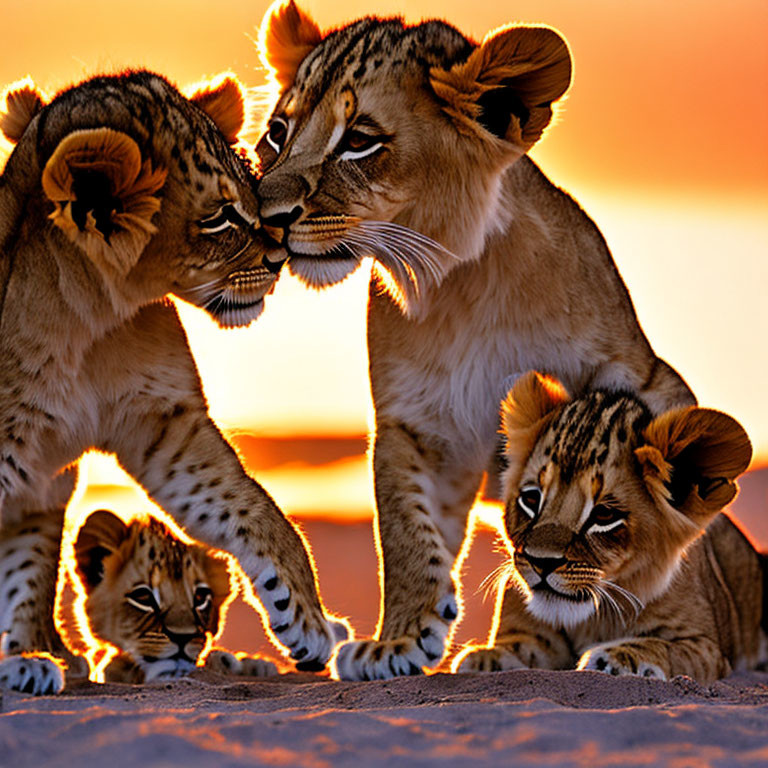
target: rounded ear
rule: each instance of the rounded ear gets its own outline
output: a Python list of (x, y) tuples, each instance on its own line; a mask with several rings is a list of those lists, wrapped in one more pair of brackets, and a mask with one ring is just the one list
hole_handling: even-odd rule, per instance
[(188, 98), (207, 114), (214, 122), (228, 144), (233, 144), (237, 142), (239, 133), (245, 121), (245, 100), (242, 88), (236, 76), (230, 73), (225, 73), (208, 82), (194, 86), (192, 92), (188, 94)]
[(321, 41), (323, 36), (315, 21), (297, 6), (293, 0), (277, 0), (268, 9), (261, 24), (259, 36), (259, 52), (264, 65), (270, 69), (276, 82), (283, 90), (292, 84), (301, 62)]
[(129, 135), (107, 128), (74, 131), (61, 140), (43, 169), (42, 184), (45, 195), (56, 205), (50, 219), (100, 267), (111, 267), (124, 276), (134, 266), (156, 229), (152, 222), (153, 215), (160, 209), (161, 201), (155, 194), (163, 186), (167, 173), (164, 169), (153, 169), (150, 159), (143, 160), (138, 145)]
[(91, 514), (80, 529), (75, 545), (76, 570), (87, 592), (91, 591), (103, 578), (104, 573), (103, 564), (104, 558), (118, 551), (119, 547), (128, 536), (129, 528), (119, 517), (106, 510), (99, 510)]
[(6, 89), (4, 98), (5, 106), (4, 112), (0, 114), (0, 130), (11, 143), (18, 143), (27, 127), (36, 114), (40, 112), (45, 105), (47, 100), (43, 93), (36, 87), (30, 77), (12, 84)]
[(470, 134), (488, 132), (498, 138), (512, 142), (526, 151), (537, 141), (552, 118), (552, 102), (563, 96), (571, 81), (571, 58), (567, 43), (555, 30), (547, 27), (507, 27), (491, 33), (466, 61), (446, 70), (434, 67), (429, 74), (434, 93), (444, 102), (444, 111), (452, 118), (460, 131)]
[(683, 513), (702, 528), (735, 497), (738, 489), (735, 479), (747, 469), (752, 455), (752, 447), (748, 435), (740, 424), (730, 416), (715, 410), (696, 407), (672, 410), (658, 417), (642, 433), (646, 444), (636, 449), (635, 454), (641, 466), (646, 484), (654, 497), (665, 501)]
[(530, 371), (518, 379), (502, 403), (501, 410), (502, 428), (507, 440), (507, 456), (511, 467), (517, 466), (527, 459), (541, 431), (554, 411), (571, 400), (562, 384), (554, 378)]

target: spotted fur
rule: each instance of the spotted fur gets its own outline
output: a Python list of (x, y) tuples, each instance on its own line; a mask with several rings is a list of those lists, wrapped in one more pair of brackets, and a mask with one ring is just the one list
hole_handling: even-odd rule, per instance
[(86, 597), (84, 605), (89, 631), (98, 641), (109, 644), (120, 652), (105, 669), (105, 680), (119, 682), (144, 682), (187, 674), (201, 663), (201, 654), (205, 651), (205, 667), (228, 674), (277, 674), (276, 664), (259, 657), (233, 654), (220, 648), (210, 649), (211, 643), (223, 632), (226, 606), (234, 596), (232, 578), (226, 561), (200, 545), (181, 542), (158, 520), (134, 520), (128, 526), (114, 514), (101, 510), (90, 515), (79, 532), (75, 547), (78, 581)]
[[(169, 292), (202, 306), (223, 325), (246, 324), (258, 315), (275, 276), (263, 263), (268, 250), (260, 230), (249, 168), (225, 141), (212, 117), (159, 76), (146, 71), (92, 79), (63, 92), (46, 106), (41, 98), (9, 98), (2, 124), (18, 142), (0, 178), (0, 497), (5, 553), (0, 570), (16, 569), (0, 585), (3, 603), (2, 648), (4, 655), (61, 651), (50, 617), (63, 508), (72, 490), (72, 477), (57, 474), (91, 447), (115, 453), (124, 468), (196, 539), (234, 554), (253, 584), (273, 627), (273, 636), (307, 666), (323, 666), (337, 638), (320, 605), (310, 559), (300, 536), (261, 487), (244, 473), (237, 457), (209, 417), (198, 374), (176, 311), (163, 299)], [(218, 89), (206, 90), (202, 102), (230, 135), (243, 107), (239, 89), (225, 80)], [(3, 673), (15, 660), (0, 661), (0, 680), (11, 687), (28, 687), (30, 677)], [(23, 533), (32, 514), (46, 517), (45, 531)], [(32, 685), (33, 693), (49, 691), (48, 676), (41, 674)]]
[(721, 509), (737, 494), (735, 479), (750, 463), (751, 445), (742, 427), (729, 416), (709, 409), (689, 407), (655, 417), (635, 395), (600, 390), (571, 401), (564, 390), (532, 373), (517, 382), (503, 406), (510, 465), (505, 478), (505, 527), (511, 560), (500, 590), (494, 629), (487, 648), (467, 648), (454, 661), (454, 670), (467, 671), (519, 668), (588, 669), (614, 674), (662, 678), (685, 674), (706, 684), (736, 669), (754, 668), (768, 662), (768, 637), (763, 626), (764, 573), (760, 554)]
[(525, 153), (540, 137), (571, 80), (571, 58), (566, 42), (551, 28), (511, 26), (492, 32), (479, 45), (442, 20), (409, 25), (398, 19), (364, 18), (324, 34), (291, 0), (269, 12), (262, 27), (262, 52), (281, 89), (267, 132), (257, 147), (264, 173), (258, 188), (263, 223), (282, 233), (292, 271), (311, 286), (331, 285), (357, 265), (319, 248), (307, 249), (296, 234), (303, 223), (328, 214), (354, 214), (366, 224), (417, 232), (443, 245), (433, 283), (427, 285), (406, 315), (382, 289), (377, 270), (372, 283), (368, 311), (368, 345), (376, 424), (373, 458), (381, 561), (382, 612), (375, 640), (341, 646), (336, 662), (337, 675), (351, 680), (413, 673), (439, 663), (461, 604), (451, 572), (463, 540), (470, 507), (488, 469), (487, 493), (497, 493), (498, 404), (514, 379), (532, 367), (559, 376), (575, 394), (599, 388), (637, 391), (654, 413), (696, 401), (682, 379), (654, 353), (639, 326), (627, 292), (599, 230), (570, 197), (550, 183)]

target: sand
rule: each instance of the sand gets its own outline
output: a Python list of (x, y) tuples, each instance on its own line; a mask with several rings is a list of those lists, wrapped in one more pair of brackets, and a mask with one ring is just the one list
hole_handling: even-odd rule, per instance
[(33, 698), (5, 692), (0, 717), (0, 763), (4, 768), (94, 766), (129, 768), (137, 765), (189, 768), (241, 766), (296, 766), (304, 768), (403, 766), (598, 766), (673, 766), (683, 768), (768, 765), (768, 673), (739, 674), (704, 688), (686, 677), (664, 682), (634, 678), (616, 678), (594, 672), (517, 671), (463, 675), (436, 675), (366, 683), (341, 683), (305, 674), (289, 674), (276, 679), (235, 681), (198, 671), (192, 678), (144, 686), (77, 684), (58, 697)]

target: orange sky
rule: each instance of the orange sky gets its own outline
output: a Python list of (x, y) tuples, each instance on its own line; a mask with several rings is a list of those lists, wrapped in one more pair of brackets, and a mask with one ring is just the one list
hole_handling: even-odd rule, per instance
[[(726, 4), (687, 0), (519, 0), (511, 5), (445, 0), (377, 2), (378, 14), (402, 13), (410, 20), (439, 15), (475, 37), (507, 21), (547, 22), (568, 38), (575, 60), (575, 81), (559, 120), (532, 154), (552, 179), (575, 195), (604, 231), (637, 306), (640, 319), (656, 350), (680, 370), (704, 403), (731, 412), (746, 425), (762, 458), (768, 460), (768, 409), (765, 405), (768, 322), (768, 225), (765, 214), (768, 201), (768, 4), (763, 0), (735, 0)], [(183, 311), (215, 417), (226, 427), (246, 427), (270, 433), (364, 432), (368, 405), (364, 343), (365, 276), (361, 270), (342, 286), (319, 295), (283, 278), (262, 319), (246, 331), (220, 332), (195, 311)], [(138, 0), (113, 2), (38, 0), (23, 3), (2, 0), (0, 86), (28, 74), (50, 92), (92, 73), (136, 65), (158, 70), (182, 85), (230, 68), (250, 87), (264, 83), (251, 39), (268, 3), (237, 0)], [(311, 1), (303, 4), (326, 28), (365, 13), (371, 6), (358, 0)]]

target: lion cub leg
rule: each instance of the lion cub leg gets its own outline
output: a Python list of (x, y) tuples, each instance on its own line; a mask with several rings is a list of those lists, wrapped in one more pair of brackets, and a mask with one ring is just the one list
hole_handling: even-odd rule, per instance
[(499, 671), (514, 669), (564, 669), (573, 667), (575, 658), (563, 634), (542, 623), (526, 612), (523, 598), (514, 586), (508, 583), (500, 588), (505, 589), (498, 619), (494, 621), (494, 628), (485, 647), (471, 645), (463, 648), (453, 661), (451, 667), (453, 672)]
[(617, 641), (593, 646), (582, 655), (576, 667), (581, 670), (594, 670), (617, 676), (631, 675), (665, 680), (677, 675), (686, 675), (702, 682), (710, 682), (726, 676), (732, 671), (731, 666), (714, 640), (703, 635), (696, 637), (686, 636), (682, 631), (679, 638), (671, 639), (651, 637), (624, 638)]
[[(327, 619), (320, 601), (314, 570), (303, 539), (262, 487), (246, 474), (237, 456), (208, 415), (196, 368), (180, 323), (171, 306), (152, 305), (143, 309), (132, 323), (113, 336), (91, 372), (101, 391), (110, 394), (104, 408), (102, 447), (116, 453), (121, 464), (190, 535), (202, 543), (229, 552), (239, 561), (268, 617), (271, 636), (305, 669), (318, 669), (326, 664), (338, 640), (347, 636), (343, 624)], [(129, 371), (124, 364), (125, 359), (133, 361)]]
[(467, 517), (481, 478), (481, 472), (449, 459), (438, 441), (420, 437), (402, 425), (379, 425), (374, 448), (374, 463), (377, 509), (377, 522), (383, 570), (383, 611), (376, 639), (344, 643), (339, 649), (334, 662), (335, 672), (342, 680), (379, 679), (422, 673), (422, 667), (433, 667), (442, 659), (451, 629), (459, 613), (459, 602), (451, 571), (465, 534)]
[[(204, 412), (179, 404), (167, 412), (153, 414), (153, 426), (140, 436), (134, 433), (131, 461), (125, 461), (125, 452), (118, 454), (153, 497), (193, 538), (234, 555), (253, 586), (255, 593), (268, 615), (271, 634), (304, 669), (320, 669), (326, 664), (338, 639), (347, 635), (342, 625), (326, 620), (320, 601), (314, 571), (304, 542), (267, 493), (244, 472), (236, 455)], [(149, 425), (150, 416), (145, 413), (142, 420)]]
[(67, 653), (54, 625), (53, 614), (60, 544), (63, 526), (64, 508), (44, 513), (26, 514), (17, 524), (4, 528), (0, 544), (0, 616), (1, 646), (3, 659), (0, 663), (0, 686), (36, 695), (59, 693), (64, 687), (64, 663), (54, 657), (61, 657)]

